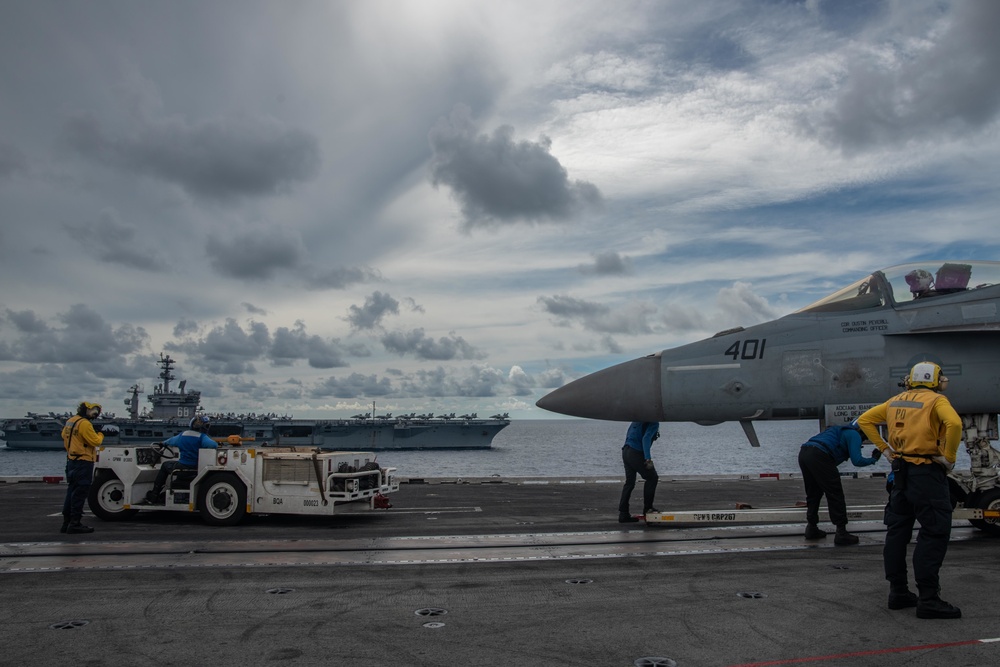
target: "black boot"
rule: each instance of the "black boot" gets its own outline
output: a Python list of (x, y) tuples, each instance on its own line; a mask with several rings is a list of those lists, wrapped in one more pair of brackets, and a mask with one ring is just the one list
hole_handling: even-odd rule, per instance
[(60, 529), (60, 533), (66, 533), (69, 525), (70, 525), (70, 518), (66, 516), (64, 516), (62, 525)]
[(165, 504), (160, 502), (160, 491), (152, 490), (147, 492), (143, 500), (142, 500), (137, 504), (142, 505), (154, 505)]
[(827, 532), (818, 528), (818, 526), (814, 523), (808, 523), (804, 534), (805, 538), (811, 540), (822, 539), (827, 536)]
[(939, 588), (932, 591), (921, 590), (916, 606), (916, 617), (924, 619), (956, 619), (961, 618), (961, 613), (960, 609), (943, 600), (939, 596)]
[(900, 587), (891, 586), (888, 598), (888, 609), (895, 610), (916, 607), (918, 603), (918, 596), (907, 588), (906, 584)]
[(94, 532), (94, 528), (81, 524), (80, 519), (76, 519), (67, 526), (66, 534), (85, 534)]
[(840, 546), (859, 544), (859, 538), (856, 536), (847, 532), (846, 526), (838, 526), (836, 531), (834, 543)]
[(632, 523), (640, 521), (638, 518), (631, 515), (627, 513), (619, 513), (618, 523)]

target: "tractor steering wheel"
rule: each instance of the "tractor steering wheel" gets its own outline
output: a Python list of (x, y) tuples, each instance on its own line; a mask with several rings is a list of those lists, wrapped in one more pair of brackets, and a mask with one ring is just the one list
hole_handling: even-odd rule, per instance
[(178, 451), (173, 447), (161, 442), (152, 444), (158, 461), (163, 460), (170, 460), (178, 458)]

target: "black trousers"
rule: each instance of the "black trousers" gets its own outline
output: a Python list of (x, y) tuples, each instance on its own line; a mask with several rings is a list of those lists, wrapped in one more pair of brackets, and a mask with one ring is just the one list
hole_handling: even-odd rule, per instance
[(818, 447), (804, 446), (800, 448), (798, 458), (799, 466), (803, 476), (807, 502), (807, 520), (811, 525), (819, 522), (819, 508), (822, 497), (826, 495), (829, 515), (832, 523), (840, 528), (848, 523), (845, 497), (837, 465), (829, 454)]
[(646, 468), (642, 452), (626, 445), (622, 449), (622, 456), (626, 478), (622, 491), (619, 507), (619, 515), (629, 515), (629, 501), (636, 484), (636, 476), (640, 475), (644, 479), (643, 500), (643, 515), (653, 506), (658, 477), (655, 468)]
[(90, 461), (67, 459), (66, 476), (68, 486), (62, 513), (67, 521), (77, 522), (81, 519), (84, 509), (84, 504), (89, 493), (92, 482), (94, 463)]
[(197, 470), (197, 465), (182, 464), (177, 460), (170, 460), (162, 463), (153, 486), (152, 492), (158, 495), (163, 489), (170, 474), (175, 470)]
[(901, 588), (907, 585), (907, 548), (912, 536), (915, 521), (921, 523), (912, 557), (912, 561), (916, 583), (922, 597), (934, 597), (939, 591), (939, 572), (949, 544), (952, 519), (952, 510), (949, 487), (945, 470), (935, 463), (915, 464), (901, 461), (895, 475), (893, 487), (885, 511), (884, 520), (887, 530), (883, 552), (885, 575), (891, 586)]

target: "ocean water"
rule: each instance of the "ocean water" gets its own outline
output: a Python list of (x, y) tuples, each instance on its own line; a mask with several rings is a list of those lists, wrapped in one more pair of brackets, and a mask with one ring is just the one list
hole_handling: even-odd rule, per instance
[[(515, 420), (495, 437), (492, 450), (462, 450), (386, 451), (377, 453), (380, 465), (396, 468), (400, 477), (437, 477), (458, 478), (481, 477), (614, 477), (623, 475), (620, 451), (628, 423), (583, 420)], [(738, 423), (703, 426), (687, 423), (661, 423), (661, 437), (653, 445), (652, 454), (660, 475), (728, 475), (796, 472), (799, 445), (817, 432), (818, 424), (812, 421), (755, 422), (761, 446), (752, 448)], [(63, 475), (66, 457), (59, 451), (32, 452), (9, 449), (0, 445), (0, 477)], [(888, 472), (888, 463), (882, 459), (874, 466), (865, 468), (864, 472)], [(968, 456), (961, 447), (957, 463), (958, 468), (969, 468)], [(842, 471), (854, 470), (850, 463), (841, 466)]]

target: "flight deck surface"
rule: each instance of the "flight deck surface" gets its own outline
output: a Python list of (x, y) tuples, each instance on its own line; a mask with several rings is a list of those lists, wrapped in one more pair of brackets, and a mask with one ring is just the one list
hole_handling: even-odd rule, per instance
[[(195, 515), (148, 513), (116, 524), (85, 516), (96, 532), (75, 537), (58, 534), (64, 484), (0, 483), (0, 595), (5, 642), (0, 664), (195, 665), (347, 664), (352, 665), (632, 665), (718, 666), (809, 663), (836, 665), (987, 665), (1000, 663), (1000, 642), (983, 641), (1000, 636), (994, 592), (1000, 590), (999, 541), (957, 520), (942, 575), (943, 597), (964, 610), (958, 621), (917, 620), (912, 610), (888, 611), (881, 559), (884, 528), (878, 520), (851, 523), (860, 545), (835, 548), (832, 539), (804, 541), (802, 524), (731, 525), (703, 523), (665, 527), (617, 523), (619, 478), (406, 483), (392, 497), (393, 509), (321, 518), (276, 516), (252, 517), (237, 527), (208, 527)], [(660, 510), (792, 507), (804, 498), (800, 479), (670, 479), (664, 474), (656, 497)], [(844, 479), (849, 504), (872, 505), (885, 500), (884, 478)]]

